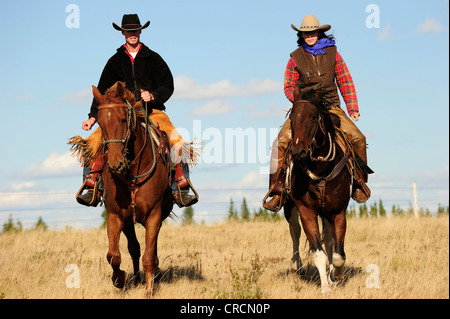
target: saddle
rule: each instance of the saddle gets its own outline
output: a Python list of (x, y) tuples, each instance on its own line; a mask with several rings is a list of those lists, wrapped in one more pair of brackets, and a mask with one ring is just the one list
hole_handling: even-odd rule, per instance
[[(166, 132), (160, 130), (157, 122), (153, 123), (153, 121), (148, 127), (148, 131), (151, 136), (158, 146), (157, 156), (162, 158), (166, 166), (167, 171), (169, 178), (169, 186), (171, 186), (174, 180), (176, 182), (177, 190), (177, 197), (179, 198), (182, 205), (186, 207), (186, 203), (183, 202), (183, 197), (180, 190), (185, 188), (190, 187), (194, 193), (196, 200), (200, 197), (189, 179), (185, 175), (183, 171), (183, 167), (181, 163), (174, 163), (171, 161), (170, 146), (169, 140)], [(141, 124), (145, 127), (144, 123)]]
[[(365, 202), (370, 196), (370, 190), (364, 182), (362, 177), (366, 174), (372, 174), (373, 172), (354, 150), (354, 148), (347, 136), (339, 127), (335, 125), (335, 142), (341, 149), (345, 155), (328, 176), (324, 177), (320, 177), (316, 176), (307, 169), (307, 173), (312, 180), (316, 182), (321, 194), (322, 200), (322, 208), (324, 205), (325, 187), (328, 182), (338, 175), (343, 168), (346, 167), (351, 175), (353, 180), (361, 187), (364, 194), (360, 197), (356, 197), (352, 188), (352, 197), (358, 202)], [(263, 206), (264, 206), (268, 197), (275, 194), (280, 196), (280, 202), (277, 206), (276, 212), (278, 212), (285, 203), (286, 199), (290, 196), (291, 190), (291, 176), (293, 167), (292, 162), (292, 153), (290, 152), (291, 144), (289, 142), (285, 155), (278, 173), (273, 184), (266, 195), (263, 200)]]

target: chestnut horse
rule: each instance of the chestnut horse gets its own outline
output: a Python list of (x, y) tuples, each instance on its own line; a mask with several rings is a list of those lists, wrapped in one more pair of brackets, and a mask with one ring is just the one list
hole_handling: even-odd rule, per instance
[(93, 86), (93, 94), (99, 105), (98, 118), (98, 123), (101, 128), (105, 155), (105, 162), (102, 175), (103, 179), (105, 204), (108, 215), (107, 220), (107, 232), (109, 244), (107, 259), (113, 269), (112, 281), (116, 287), (123, 288), (126, 282), (126, 273), (120, 269), (121, 255), (119, 248), (120, 233), (123, 231), (128, 241), (128, 249), (133, 262), (135, 284), (139, 283), (139, 269), (140, 247), (135, 233), (134, 222), (139, 221), (145, 228), (145, 249), (142, 259), (146, 283), (146, 294), (151, 297), (153, 293), (153, 281), (155, 270), (158, 265), (157, 250), (157, 240), (162, 222), (171, 212), (173, 205), (172, 192), (169, 182), (167, 159), (156, 151), (158, 147), (149, 135), (144, 123), (148, 123), (146, 114), (141, 107), (141, 102), (136, 102), (133, 95), (122, 82), (117, 82), (102, 96), (97, 88)]
[[(350, 170), (346, 168), (349, 157), (335, 142), (335, 125), (339, 126), (339, 120), (338, 116), (327, 111), (327, 102), (323, 100), (313, 91), (307, 91), (300, 99), (296, 99), (289, 116), (291, 121), (292, 139), (288, 153), (290, 157), (287, 173), (291, 188), (290, 197), (284, 205), (284, 212), (289, 225), (293, 246), (292, 266), (299, 271), (303, 271), (298, 248), (301, 229), (298, 218), (298, 214), (314, 257), (314, 262), (320, 274), (322, 294), (331, 292), (329, 281), (342, 278), (345, 260), (344, 243), (346, 228), (346, 211), (351, 194), (352, 175)], [(322, 217), (326, 255), (322, 248), (318, 222), (318, 217)], [(327, 254), (331, 272), (327, 278)]]

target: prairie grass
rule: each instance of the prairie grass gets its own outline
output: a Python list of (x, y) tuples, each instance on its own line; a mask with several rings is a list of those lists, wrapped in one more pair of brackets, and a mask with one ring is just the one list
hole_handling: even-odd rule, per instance
[[(210, 225), (193, 225), (185, 226), (163, 225), (158, 242), (160, 268), (154, 298), (171, 299), (257, 298), (272, 299), (340, 298), (351, 299), (394, 298), (449, 299), (449, 216), (416, 219), (411, 217), (349, 219), (345, 247), (347, 257), (344, 280), (332, 288), (332, 294), (323, 296), (320, 292), (317, 272), (303, 232), (301, 237), (300, 252), (307, 273), (302, 277), (290, 271), (290, 260), (292, 251), (288, 225), (285, 221), (269, 222), (229, 222)], [(145, 289), (142, 285), (136, 287), (129, 285), (121, 291), (113, 287), (110, 278), (112, 271), (106, 260), (108, 245), (105, 230), (96, 229), (81, 231), (67, 229), (63, 231), (28, 231), (17, 233), (4, 233), (0, 235), (0, 298), (143, 298)], [(121, 236), (122, 269), (132, 274), (132, 264), (126, 246), (126, 238)], [(79, 288), (68, 288), (67, 282), (74, 273), (69, 270), (68, 265), (75, 265), (79, 270)], [(142, 254), (144, 247), (144, 228), (136, 226)], [(378, 279), (379, 288), (375, 287), (373, 279)]]

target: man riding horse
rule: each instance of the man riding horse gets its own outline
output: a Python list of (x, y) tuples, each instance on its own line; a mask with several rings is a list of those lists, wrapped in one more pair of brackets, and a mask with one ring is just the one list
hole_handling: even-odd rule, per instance
[[(137, 14), (124, 14), (121, 27), (113, 22), (113, 27), (124, 35), (126, 41), (108, 61), (101, 75), (98, 86), (99, 91), (103, 93), (117, 81), (122, 81), (126, 83), (127, 88), (135, 94), (136, 100), (141, 100), (147, 103), (149, 118), (163, 131), (167, 133), (171, 148), (181, 142), (187, 144), (178, 133), (167, 115), (163, 112), (165, 108), (164, 104), (170, 97), (174, 90), (173, 77), (169, 68), (160, 55), (150, 49), (140, 41), (141, 31), (149, 26), (150, 20), (142, 26)], [(172, 158), (175, 163), (175, 175), (172, 187), (175, 203), (180, 207), (194, 205), (197, 201), (197, 197), (189, 194), (190, 185), (186, 181), (189, 177), (189, 169), (186, 157), (180, 156), (178, 150)], [(86, 191), (84, 193), (80, 191), (77, 200), (80, 204), (96, 207), (100, 200), (100, 195), (95, 190), (94, 185), (98, 184), (99, 172), (103, 165), (102, 156), (98, 156), (89, 166), (84, 166), (84, 175)], [(95, 98), (92, 103), (88, 120), (82, 122), (82, 129), (89, 131), (93, 125), (97, 122), (98, 104)], [(91, 148), (100, 150), (102, 143), (100, 128), (98, 128), (89, 138)], [(179, 184), (181, 192), (177, 192)]]
[[(344, 61), (337, 51), (333, 37), (324, 33), (332, 27), (328, 25), (320, 25), (318, 19), (313, 15), (306, 15), (303, 20), (299, 29), (293, 25), (290, 26), (297, 32), (299, 49), (292, 52), (285, 71), (284, 92), (289, 101), (294, 102), (294, 90), (299, 89), (301, 93), (311, 89), (319, 91), (332, 105), (330, 112), (340, 116), (340, 128), (348, 137), (363, 166), (367, 165), (366, 138), (340, 107), (340, 102), (337, 90), (338, 86), (346, 105), (349, 115), (354, 121), (358, 121), (360, 115), (356, 93), (352, 78)], [(285, 171), (283, 167), (287, 149), (292, 137), (290, 120), (288, 119), (283, 125), (279, 134), (273, 145), (270, 168), (269, 195), (273, 198), (264, 204), (265, 208), (274, 211), (281, 207), (281, 193), (285, 179)], [(357, 171), (354, 180), (352, 198), (359, 203), (365, 202), (370, 196), (370, 191), (367, 185), (367, 172)]]

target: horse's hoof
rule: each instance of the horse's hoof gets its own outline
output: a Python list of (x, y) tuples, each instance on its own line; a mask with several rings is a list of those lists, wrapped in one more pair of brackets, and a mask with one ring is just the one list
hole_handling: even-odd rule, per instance
[(322, 295), (329, 295), (331, 294), (331, 290), (330, 286), (326, 285), (328, 286), (323, 286), (321, 287), (321, 291)]
[(297, 274), (301, 277), (305, 276), (306, 275), (306, 271), (304, 267), (303, 269), (302, 265), (297, 271)]
[(117, 288), (121, 289), (124, 288), (126, 281), (127, 275), (125, 271), (121, 271), (117, 274), (113, 274), (112, 279), (113, 285)]
[(142, 281), (141, 282), (140, 274), (137, 274), (133, 276), (132, 281), (135, 287), (139, 286), (140, 285)]

